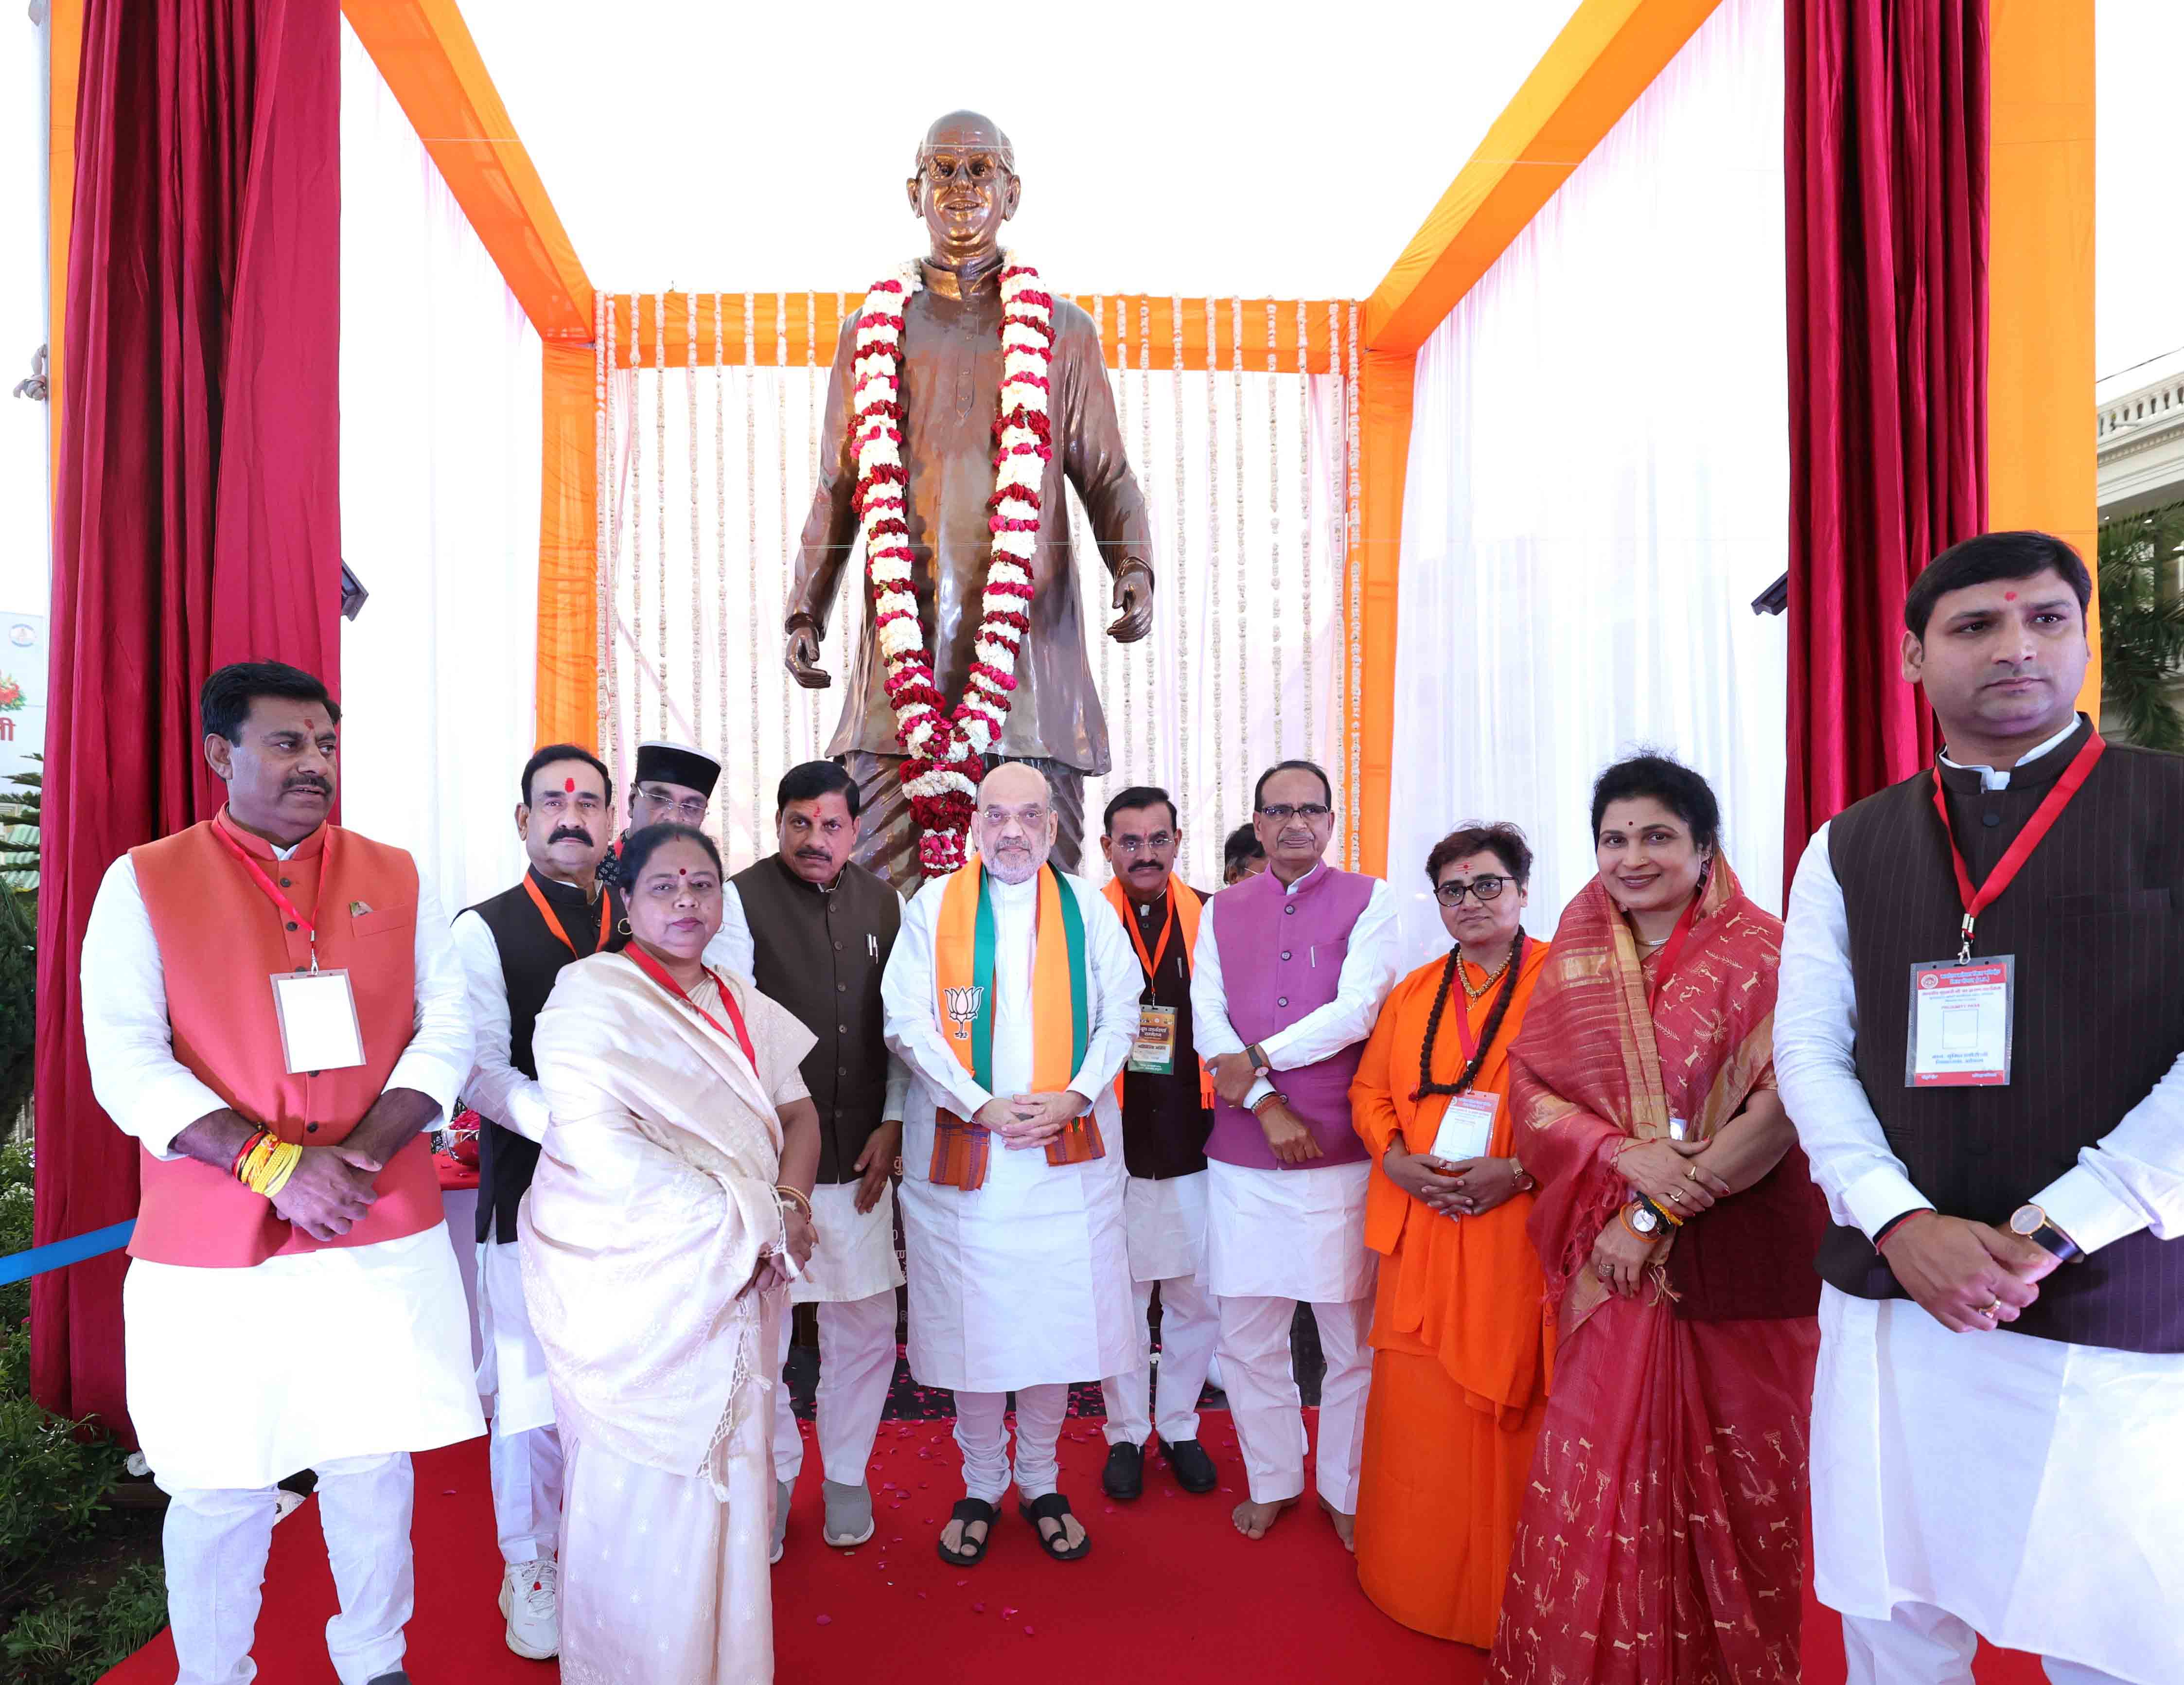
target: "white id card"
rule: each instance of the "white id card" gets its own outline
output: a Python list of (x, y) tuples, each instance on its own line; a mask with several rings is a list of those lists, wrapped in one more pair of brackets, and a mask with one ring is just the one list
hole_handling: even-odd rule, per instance
[(1431, 1156), (1447, 1164), (1487, 1156), (1501, 1096), (1494, 1093), (1473, 1091), (1451, 1097), (1434, 1141)]
[(2014, 995), (2014, 956), (1999, 956), (1966, 962), (1951, 961), (1914, 964), (1911, 974), (1909, 1032), (1907, 1047), (1906, 1086), (1916, 1088), (1967, 1085), (2006, 1085), (2009, 1080)]
[(356, 1067), (365, 1063), (359, 1022), (346, 969), (273, 973), (271, 984), (287, 1072), (314, 1074), (324, 1070)]

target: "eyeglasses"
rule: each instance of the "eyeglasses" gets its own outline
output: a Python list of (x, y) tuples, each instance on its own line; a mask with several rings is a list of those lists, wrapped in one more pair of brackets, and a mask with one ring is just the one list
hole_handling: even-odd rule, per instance
[(1135, 856), (1142, 853), (1156, 854), (1168, 849), (1176, 840), (1170, 832), (1162, 831), (1144, 838), (1129, 836), (1111, 840), (1111, 846), (1115, 852), (1129, 856)]
[(1333, 809), (1325, 803), (1306, 803), (1298, 805), (1276, 804), (1261, 806), (1256, 811), (1260, 815), (1278, 823), (1285, 822), (1294, 817), (1314, 821), (1329, 817)]
[(1467, 894), (1473, 896), (1481, 906), (1497, 899), (1502, 896), (1509, 880), (1502, 876), (1489, 874), (1481, 876), (1469, 882), (1451, 881), (1438, 884), (1434, 891), (1435, 899), (1441, 906), (1453, 909), (1461, 906)]
[(657, 789), (638, 786), (636, 791), (656, 809), (677, 815), (686, 823), (695, 825), (705, 818), (709, 806), (709, 797), (694, 796), (678, 799), (670, 796)]

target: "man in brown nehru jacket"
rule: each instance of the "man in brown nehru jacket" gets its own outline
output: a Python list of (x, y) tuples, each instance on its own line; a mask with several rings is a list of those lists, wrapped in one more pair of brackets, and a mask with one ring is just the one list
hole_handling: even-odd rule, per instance
[[(817, 1039), (801, 1070), (821, 1118), (822, 1155), (812, 1197), (817, 1244), (802, 1277), (790, 1286), (793, 1302), (817, 1305), (821, 1366), (816, 1404), (827, 1543), (845, 1549), (866, 1542), (874, 1529), (866, 1469), (895, 1366), (896, 1288), (904, 1280), (895, 1248), (891, 1175), (898, 1158), (908, 1072), (885, 1047), (880, 982), (900, 923), (901, 904), (894, 889), (849, 858), (857, 834), (860, 794), (855, 780), (832, 761), (795, 766), (782, 779), (776, 795), (778, 851), (738, 873), (724, 886), (722, 927), (708, 950), (708, 961), (753, 979), (762, 993), (788, 1008)], [(802, 1442), (786, 1384), (776, 1387), (774, 1556), (783, 1548), (789, 1498), (804, 1459)], [(778, 1363), (786, 1360), (790, 1320), (783, 1318)]]
[(1817, 1595), (1843, 1613), (1851, 1685), (1968, 1682), (1977, 1638), (2041, 1654), (2055, 1685), (2184, 1682), (2184, 759), (2105, 741), (2074, 705), (2087, 667), (2088, 572), (2071, 547), (2042, 533), (1994, 533), (1964, 541), (1933, 561), (1908, 592), (1901, 665), (1934, 709), (1945, 744), (1935, 766), (1846, 810), (1811, 839), (1790, 897), (1774, 1039), (1781, 1091), (1835, 1220), (1818, 1261), (1825, 1282), (1811, 1448)]

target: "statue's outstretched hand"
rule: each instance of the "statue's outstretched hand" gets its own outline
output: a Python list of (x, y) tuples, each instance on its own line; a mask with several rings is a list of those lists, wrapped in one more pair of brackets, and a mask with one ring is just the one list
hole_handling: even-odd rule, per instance
[(1107, 628), (1107, 634), (1119, 643), (1131, 643), (1143, 639), (1152, 629), (1154, 588), (1150, 570), (1144, 562), (1133, 559), (1125, 561), (1117, 572), (1111, 605), (1118, 611), (1118, 617)]
[(816, 625), (800, 618), (789, 627), (784, 664), (799, 685), (810, 689), (823, 689), (830, 687), (831, 677), (818, 665), (821, 659), (821, 634)]

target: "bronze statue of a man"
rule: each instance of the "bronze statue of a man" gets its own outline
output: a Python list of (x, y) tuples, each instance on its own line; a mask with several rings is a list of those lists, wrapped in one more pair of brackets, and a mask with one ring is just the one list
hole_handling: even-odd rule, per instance
[[(970, 674), (994, 538), (994, 454), (1004, 365), (1001, 226), (1017, 210), (1022, 192), (1007, 137), (978, 113), (956, 112), (933, 123), (919, 149), (907, 196), (930, 236), (921, 281), (902, 305), (900, 443), (912, 590), (943, 711), (956, 706)], [(1031, 761), (1049, 776), (1061, 821), (1056, 863), (1074, 872), (1082, 862), (1084, 778), (1110, 766), (1106, 724), (1088, 662), (1063, 481), (1075, 486), (1113, 583), (1112, 636), (1123, 643), (1140, 639), (1151, 629), (1153, 589), (1148, 511), (1125, 455), (1095, 323), (1081, 308), (1054, 299), (1047, 400), (1050, 452), (1043, 469), (1026, 631), (1015, 661), (1012, 704), (987, 762)], [(827, 614), (859, 533), (857, 449), (852, 424), (859, 313), (843, 325), (830, 378), (816, 489), (801, 538), (786, 614), (787, 667), (801, 686), (824, 689), (832, 680), (818, 664)], [(921, 877), (917, 829), (900, 778), (905, 759), (875, 634), (871, 586), (860, 577), (861, 630), (843, 712), (827, 752), (844, 761), (862, 794), (856, 859), (907, 891)]]

